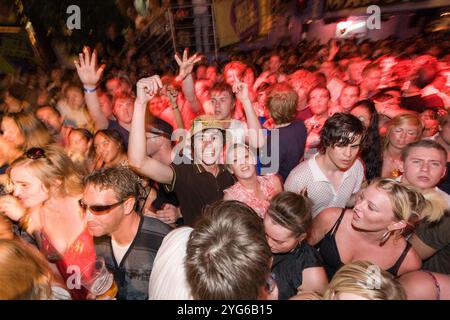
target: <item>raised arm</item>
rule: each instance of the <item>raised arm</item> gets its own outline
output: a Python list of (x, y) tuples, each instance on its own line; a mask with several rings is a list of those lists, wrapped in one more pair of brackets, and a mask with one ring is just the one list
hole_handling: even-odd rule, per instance
[(183, 53), (182, 59), (175, 53), (175, 59), (178, 64), (180, 68), (177, 78), (182, 80), (182, 87), (184, 95), (189, 103), (193, 112), (196, 114), (202, 113), (203, 109), (195, 94), (194, 81), (192, 75), (193, 66), (199, 61), (201, 60), (201, 56), (195, 54), (188, 59), (187, 50), (186, 48)]
[(97, 68), (97, 54), (95, 49), (91, 55), (89, 47), (84, 47), (83, 52), (79, 54), (79, 61), (74, 61), (78, 75), (84, 87), (86, 105), (87, 105), (89, 113), (94, 121), (97, 130), (106, 129), (108, 126), (108, 120), (101, 110), (100, 105), (96, 91), (97, 85), (105, 68), (105, 64)]
[(236, 74), (234, 74), (235, 81), (232, 89), (236, 96), (241, 102), (243, 106), (246, 117), (249, 136), (248, 137), (250, 146), (256, 148), (260, 148), (264, 146), (265, 142), (265, 138), (263, 134), (262, 128), (259, 121), (257, 116), (252, 106), (249, 96), (248, 85), (237, 78)]
[(170, 104), (171, 107), (174, 113), (174, 115), (178, 130), (179, 129), (185, 129), (184, 124), (180, 110), (177, 103), (178, 92), (176, 89), (172, 88), (167, 90), (167, 94)]
[(151, 179), (164, 184), (168, 184), (172, 182), (173, 174), (171, 167), (160, 162), (146, 155), (145, 119), (145, 115), (148, 101), (155, 95), (162, 86), (159, 76), (152, 76), (152, 77), (140, 79), (136, 85), (137, 97), (135, 102), (129, 138), (128, 155), (129, 164), (138, 171)]

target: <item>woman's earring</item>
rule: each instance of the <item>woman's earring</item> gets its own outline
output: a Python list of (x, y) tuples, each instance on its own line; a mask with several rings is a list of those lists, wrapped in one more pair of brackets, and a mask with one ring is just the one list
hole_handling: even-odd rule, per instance
[(382, 236), (380, 240), (380, 244), (379, 245), (381, 246), (385, 244), (391, 235), (391, 231), (387, 230)]

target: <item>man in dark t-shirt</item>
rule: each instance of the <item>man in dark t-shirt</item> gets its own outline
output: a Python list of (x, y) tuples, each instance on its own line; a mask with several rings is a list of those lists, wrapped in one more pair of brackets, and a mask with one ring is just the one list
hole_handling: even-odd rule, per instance
[(270, 89), (267, 99), (267, 106), (274, 123), (274, 127), (269, 133), (267, 139), (266, 147), (262, 152), (260, 157), (262, 165), (262, 174), (271, 173), (278, 173), (284, 181), (287, 177), (292, 169), (297, 166), (303, 157), (304, 153), (307, 135), (307, 131), (303, 121), (295, 119), (297, 114), (297, 103), (298, 97), (296, 92), (286, 83), (279, 83), (273, 85)]

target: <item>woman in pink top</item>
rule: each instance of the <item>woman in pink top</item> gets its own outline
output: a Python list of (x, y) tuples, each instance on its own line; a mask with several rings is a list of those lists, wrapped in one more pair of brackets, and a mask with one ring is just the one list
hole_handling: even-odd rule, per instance
[(247, 145), (239, 144), (235, 144), (228, 150), (227, 157), (227, 165), (230, 172), (234, 174), (238, 181), (232, 186), (224, 191), (224, 200), (237, 200), (249, 205), (263, 219), (270, 202), (271, 198), (283, 190), (279, 178), (275, 175), (257, 176), (256, 167), (256, 158)]

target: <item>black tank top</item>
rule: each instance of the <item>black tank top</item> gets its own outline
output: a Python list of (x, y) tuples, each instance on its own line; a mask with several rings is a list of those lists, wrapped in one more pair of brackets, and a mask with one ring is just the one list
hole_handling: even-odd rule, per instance
[[(340, 267), (344, 265), (341, 260), (338, 248), (336, 242), (335, 235), (340, 225), (345, 213), (346, 208), (344, 208), (341, 213), (338, 219), (331, 230), (324, 237), (316, 246), (323, 260), (325, 270), (328, 276), (330, 281), (334, 275)], [(406, 246), (402, 253), (395, 263), (392, 267), (386, 270), (393, 275), (397, 276), (398, 271), (409, 250), (412, 246), (407, 242)]]

